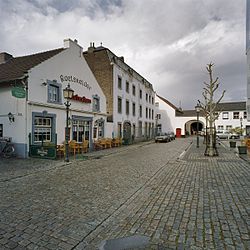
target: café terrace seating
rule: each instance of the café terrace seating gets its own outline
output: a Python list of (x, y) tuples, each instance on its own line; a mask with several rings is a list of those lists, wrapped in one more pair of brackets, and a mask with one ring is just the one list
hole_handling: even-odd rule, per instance
[[(70, 142), (69, 140), (69, 154), (73, 154), (75, 158), (76, 153), (77, 154), (84, 153), (87, 153), (89, 148), (89, 141), (87, 140), (82, 141), (84, 142), (76, 142), (75, 140), (71, 140)], [(57, 156), (61, 158), (63, 156), (64, 158), (65, 154), (65, 143), (57, 145)]]
[[(105, 149), (113, 147), (118, 147), (122, 145), (122, 138), (101, 138), (97, 140), (94, 140), (93, 145), (95, 150)], [(84, 142), (78, 142), (74, 140), (70, 140), (72, 141), (69, 141), (69, 154), (74, 155), (74, 157), (78, 154), (87, 153), (89, 150), (89, 141), (87, 140), (82, 141)], [(61, 144), (57, 145), (57, 156), (61, 158), (65, 156), (65, 142), (62, 143), (64, 144)]]
[(94, 148), (95, 150), (111, 148), (112, 147), (117, 147), (122, 145), (122, 141), (121, 138), (112, 138), (114, 139), (108, 138), (101, 138), (99, 139), (94, 141)]

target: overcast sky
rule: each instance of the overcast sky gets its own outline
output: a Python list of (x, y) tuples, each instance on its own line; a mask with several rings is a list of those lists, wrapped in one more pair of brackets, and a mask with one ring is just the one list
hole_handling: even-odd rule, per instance
[(196, 104), (198, 99), (202, 99), (201, 94), (204, 80), (208, 82), (208, 75), (206, 71), (206, 64), (213, 62), (215, 66), (214, 71), (215, 77), (218, 76), (221, 84), (217, 92), (218, 96), (225, 88), (226, 92), (223, 101), (233, 101), (246, 100), (246, 66), (245, 43), (245, 0), (12, 0), (0, 0), (0, 52), (4, 51), (16, 56), (26, 55), (63, 46), (63, 39), (68, 38), (76, 39), (85, 51), (92, 41), (97, 47), (102, 42), (104, 47), (108, 48), (118, 56), (124, 56), (125, 62), (152, 83), (156, 92), (177, 106), (181, 105), (183, 109), (192, 109)]

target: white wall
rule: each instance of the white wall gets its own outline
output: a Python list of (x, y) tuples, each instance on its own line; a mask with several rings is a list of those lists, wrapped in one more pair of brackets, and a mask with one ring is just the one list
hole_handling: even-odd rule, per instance
[[(26, 105), (26, 99), (18, 99), (11, 96), (11, 89), (0, 88), (0, 96), (1, 100), (4, 105), (0, 105), (0, 124), (3, 124), (4, 136), (9, 136), (13, 138), (13, 142), (18, 144), (19, 143), (27, 147), (28, 143), (28, 135), (32, 130), (32, 112), (41, 112), (45, 111), (56, 116), (56, 124), (57, 142), (61, 143), (65, 137), (66, 114), (64, 102), (62, 93), (62, 100), (61, 104), (48, 103), (48, 86), (44, 85), (48, 80), (56, 80), (57, 82), (62, 84), (62, 90), (68, 85), (68, 81), (62, 81), (61, 75), (66, 76), (71, 76), (88, 83), (89, 88), (86, 87), (76, 82), (70, 82), (70, 86), (74, 91), (74, 93), (81, 97), (85, 96), (86, 98), (91, 99), (91, 103), (85, 103), (71, 99), (71, 103), (69, 116), (76, 115), (93, 118), (93, 122), (101, 117), (106, 120), (106, 98), (82, 55), (82, 48), (77, 44), (69, 40), (65, 40), (64, 45), (66, 49), (60, 53), (29, 70), (28, 75), (28, 101)], [(92, 105), (93, 95), (98, 95), (100, 98), (100, 112), (93, 112)], [(15, 114), (15, 122), (9, 124), (8, 117), (2, 115), (10, 112)], [(27, 116), (25, 115), (26, 111), (27, 107)], [(25, 154), (27, 157), (27, 150)]]
[[(138, 79), (132, 75), (127, 72), (116, 64), (114, 64), (113, 67), (113, 111), (114, 109), (113, 116), (113, 131), (110, 131), (111, 133), (114, 132), (114, 136), (117, 136), (118, 128), (118, 122), (123, 124), (126, 121), (131, 121), (131, 127), (134, 123), (138, 132), (138, 125), (139, 121), (142, 121), (143, 130), (142, 128), (142, 134), (144, 134), (144, 128), (145, 122), (150, 123), (151, 125), (155, 123), (155, 111), (154, 103), (152, 103), (152, 97), (155, 103), (155, 92), (144, 84)], [(122, 97), (122, 112), (120, 115), (117, 111), (118, 107), (118, 96)], [(129, 100), (130, 104), (130, 111), (128, 116), (126, 113), (126, 100)], [(118, 76), (122, 77), (122, 89), (118, 89)], [(146, 107), (151, 110), (151, 115), (146, 118)], [(128, 81), (130, 85), (129, 93), (126, 92), (126, 81)], [(134, 102), (136, 106), (135, 111), (135, 116), (133, 116), (132, 102)], [(151, 102), (147, 101), (146, 100), (146, 93), (151, 96)], [(135, 89), (136, 95), (135, 93), (135, 97), (132, 92), (132, 86), (135, 85)], [(142, 117), (140, 117), (139, 108), (141, 104), (142, 108)], [(140, 100), (140, 88), (142, 91), (142, 97)], [(153, 115), (154, 117), (152, 117), (152, 110), (154, 110)]]
[(176, 126), (175, 109), (169, 105), (157, 96), (156, 97), (156, 103), (160, 104), (158, 105), (160, 106), (156, 107), (156, 115), (159, 114), (161, 118), (157, 120), (157, 124), (161, 124), (162, 128), (162, 132), (173, 132), (175, 133)]
[[(29, 85), (29, 99), (31, 102), (31, 106), (29, 114), (31, 115), (32, 111), (41, 111), (46, 110), (55, 113), (57, 116), (57, 134), (59, 143), (64, 141), (64, 130), (66, 118), (64, 100), (63, 100), (62, 104), (47, 104), (47, 87), (42, 84), (44, 81), (51, 80), (55, 80), (60, 83), (62, 83), (62, 90), (70, 83), (70, 87), (74, 90), (74, 95), (77, 95), (81, 97), (85, 96), (87, 98), (92, 100), (92, 96), (97, 94), (100, 98), (100, 112), (96, 113), (91, 112), (93, 103), (84, 103), (79, 101), (71, 100), (69, 116), (75, 115), (92, 117), (94, 121), (101, 117), (106, 118), (106, 99), (92, 72), (81, 53), (81, 47), (73, 42), (69, 42), (70, 47), (48, 60), (30, 70)], [(89, 88), (86, 87), (76, 82), (68, 81), (62, 81), (61, 76), (71, 76), (88, 83)], [(44, 107), (37, 107), (36, 103), (44, 104)], [(29, 131), (31, 131), (31, 122), (29, 122)], [(29, 121), (31, 121), (31, 117), (29, 117)]]

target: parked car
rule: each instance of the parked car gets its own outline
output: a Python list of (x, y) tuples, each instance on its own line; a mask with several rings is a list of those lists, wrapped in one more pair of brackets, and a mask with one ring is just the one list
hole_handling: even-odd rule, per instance
[(174, 132), (168, 132), (169, 135), (171, 140), (174, 140), (175, 139), (175, 135)]
[(239, 134), (233, 133), (231, 133), (227, 131), (217, 131), (216, 134), (217, 138), (222, 139), (238, 139), (240, 138)]
[(159, 142), (167, 142), (171, 141), (170, 136), (168, 133), (162, 132), (156, 135), (158, 136), (155, 137), (155, 141), (156, 143)]
[(216, 134), (217, 138), (220, 139), (229, 139), (230, 133), (227, 131), (217, 131)]
[(238, 134), (232, 133), (234, 134), (230, 133), (229, 138), (230, 139), (240, 139), (240, 135)]

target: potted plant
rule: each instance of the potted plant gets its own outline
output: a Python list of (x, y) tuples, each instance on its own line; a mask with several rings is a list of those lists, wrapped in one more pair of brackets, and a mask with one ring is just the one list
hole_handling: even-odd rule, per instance
[(229, 141), (230, 147), (231, 148), (236, 148), (236, 143), (235, 139), (240, 139), (240, 136), (243, 132), (243, 128), (242, 130), (240, 127), (237, 127), (230, 129), (229, 133), (230, 131), (229, 139), (231, 140)]
[(246, 145), (244, 140), (241, 140), (241, 145), (238, 146), (238, 153), (241, 154), (247, 154), (247, 145)]
[(229, 141), (230, 147), (231, 148), (236, 148), (236, 141), (232, 140)]

